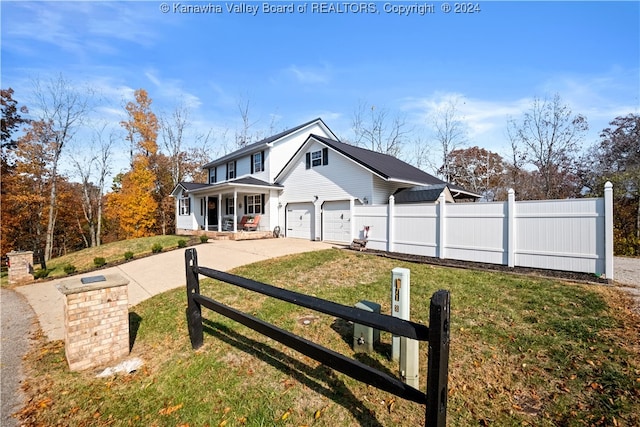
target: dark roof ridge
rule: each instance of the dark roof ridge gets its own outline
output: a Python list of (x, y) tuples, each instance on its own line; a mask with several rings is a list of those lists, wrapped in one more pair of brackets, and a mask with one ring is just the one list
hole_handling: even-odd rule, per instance
[(249, 153), (259, 147), (270, 143), (282, 138), (287, 135), (295, 132), (315, 122), (319, 121), (323, 123), (325, 127), (329, 128), (319, 116), (317, 118), (283, 131), (279, 133), (260, 140), (233, 151), (202, 166), (202, 169), (206, 169), (214, 165), (222, 163), (225, 161), (243, 154)]

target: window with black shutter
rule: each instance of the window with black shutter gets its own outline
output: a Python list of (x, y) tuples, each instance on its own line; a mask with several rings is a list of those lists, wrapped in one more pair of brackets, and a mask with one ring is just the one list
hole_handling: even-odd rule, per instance
[(321, 150), (314, 151), (312, 152), (306, 153), (305, 161), (306, 169), (310, 169), (310, 168), (319, 166), (328, 165), (328, 148), (324, 148)]

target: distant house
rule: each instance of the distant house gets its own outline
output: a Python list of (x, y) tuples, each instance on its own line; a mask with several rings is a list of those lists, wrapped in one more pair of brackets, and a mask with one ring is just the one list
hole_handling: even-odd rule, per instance
[(435, 200), (444, 191), (448, 202), (454, 202), (457, 198), (474, 199), (480, 196), (449, 184), (394, 157), (339, 142), (333, 132), (318, 118), (235, 151), (203, 166), (208, 171), (209, 183), (179, 183), (172, 193), (176, 200), (176, 232), (192, 233), (199, 230), (237, 232), (243, 216), (260, 216), (258, 230), (271, 231), (278, 227), (284, 236), (315, 240), (350, 242), (357, 233), (351, 221), (353, 206), (360, 204), (387, 204), (390, 196), (395, 194), (399, 203), (412, 203)]

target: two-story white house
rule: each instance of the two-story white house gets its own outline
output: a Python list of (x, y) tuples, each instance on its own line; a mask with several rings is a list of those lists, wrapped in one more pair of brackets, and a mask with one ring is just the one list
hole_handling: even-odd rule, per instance
[(476, 194), (446, 183), (394, 157), (339, 142), (335, 134), (318, 118), (235, 151), (203, 166), (209, 177), (209, 183), (179, 183), (172, 193), (176, 200), (176, 233), (191, 233), (202, 231), (239, 231), (242, 217), (260, 217), (257, 230), (270, 232), (276, 229), (284, 236), (316, 240), (322, 240), (349, 243), (359, 231), (352, 229), (351, 214), (356, 204), (387, 204), (390, 195), (397, 193), (401, 202), (427, 201), (424, 197), (436, 197), (445, 192), (448, 201), (453, 202), (457, 198), (478, 198)]

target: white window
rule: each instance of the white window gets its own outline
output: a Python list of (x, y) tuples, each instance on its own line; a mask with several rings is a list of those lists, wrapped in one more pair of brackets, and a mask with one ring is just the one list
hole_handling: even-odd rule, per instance
[(236, 176), (235, 165), (236, 167), (235, 161), (234, 161), (227, 163), (227, 179), (234, 179)]
[(262, 197), (259, 193), (255, 195), (251, 195), (247, 196), (246, 203), (246, 214), (262, 214)]
[(322, 165), (322, 151), (318, 150), (320, 151), (315, 151), (311, 153), (311, 157), (312, 167), (314, 167)]
[(179, 215), (190, 215), (190, 201), (189, 197), (183, 197), (179, 199)]
[(260, 152), (255, 154), (252, 156), (252, 173), (255, 173), (264, 171), (264, 162), (263, 155), (264, 157), (264, 152)]
[(324, 149), (311, 152), (307, 152), (305, 161), (306, 165), (306, 169), (309, 169), (313, 167), (328, 165), (328, 148), (322, 148)]
[(234, 199), (232, 198), (227, 198), (226, 201), (226, 215), (233, 215), (235, 214), (234, 205)]

